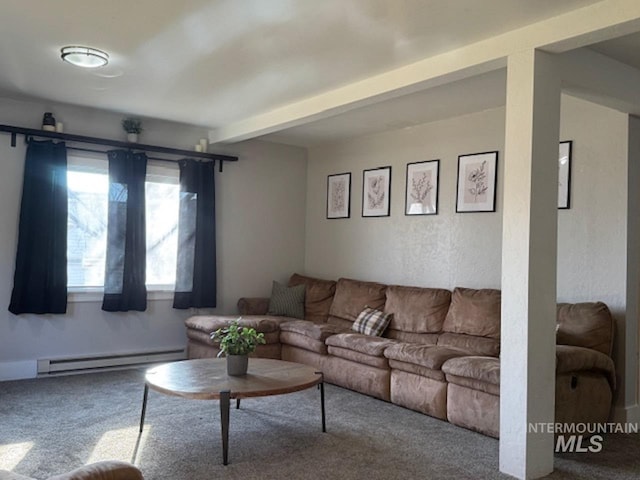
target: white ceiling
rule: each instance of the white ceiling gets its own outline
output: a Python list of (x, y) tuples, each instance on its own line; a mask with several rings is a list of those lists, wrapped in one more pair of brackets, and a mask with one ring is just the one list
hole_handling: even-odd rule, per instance
[[(113, 0), (102, 2), (79, 0), (2, 0), (0, 22), (0, 96), (32, 97), (215, 128), (221, 127), (386, 71), (595, 3), (596, 0), (259, 0)], [(504, 103), (504, 71), (498, 71), (351, 111), (341, 115), (268, 135), (267, 139), (305, 145), (405, 126), (494, 107)], [(94, 70), (78, 69), (60, 61), (59, 50), (63, 45), (88, 45), (107, 51), (111, 57), (109, 66)], [(630, 46), (614, 41), (604, 43), (601, 51), (629, 62)], [(631, 45), (640, 45), (640, 38), (630, 39)]]

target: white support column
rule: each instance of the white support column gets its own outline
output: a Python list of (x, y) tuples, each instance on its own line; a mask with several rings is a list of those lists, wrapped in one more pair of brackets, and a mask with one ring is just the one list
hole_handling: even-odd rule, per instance
[(521, 479), (539, 478), (553, 471), (553, 433), (530, 433), (529, 424), (553, 422), (555, 393), (555, 347), (557, 252), (558, 146), (559, 140), (560, 82), (555, 56), (540, 51), (528, 50), (508, 57), (506, 113), (502, 265), (501, 391), (500, 400), (500, 471)]
[(627, 274), (626, 311), (624, 325), (619, 325), (616, 334), (619, 338), (624, 338), (619, 349), (623, 351), (616, 360), (624, 362), (624, 378), (619, 382), (618, 387), (624, 397), (624, 417), (614, 420), (632, 423), (640, 421), (640, 411), (638, 394), (639, 382), (639, 360), (638, 355), (640, 307), (640, 253), (639, 249), (640, 241), (640, 190), (637, 186), (640, 182), (640, 118), (635, 116), (629, 116), (628, 129), (628, 155), (627, 159), (628, 177), (627, 193), (628, 197), (627, 216)]

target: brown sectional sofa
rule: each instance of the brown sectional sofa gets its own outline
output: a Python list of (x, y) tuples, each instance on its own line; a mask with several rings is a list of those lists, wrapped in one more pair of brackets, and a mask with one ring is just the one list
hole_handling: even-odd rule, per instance
[[(388, 285), (342, 278), (335, 282), (293, 274), (288, 285), (305, 285), (305, 319), (267, 315), (269, 299), (243, 298), (238, 303), (242, 321), (265, 333), (267, 343), (259, 347), (254, 355), (308, 364), (321, 370), (329, 382), (409, 408), (494, 437), (499, 434), (500, 360), (500, 313), (501, 295), (499, 290), (455, 288), (453, 292), (443, 289)], [(615, 370), (611, 355), (613, 336), (613, 320), (606, 304), (596, 303), (558, 304), (556, 391), (556, 422), (607, 422), (615, 383)], [(195, 316), (186, 320), (189, 358), (213, 357), (219, 351), (209, 338), (211, 332), (227, 324), (238, 316)], [(353, 323), (366, 306), (394, 314), (382, 337), (363, 335), (352, 330)]]

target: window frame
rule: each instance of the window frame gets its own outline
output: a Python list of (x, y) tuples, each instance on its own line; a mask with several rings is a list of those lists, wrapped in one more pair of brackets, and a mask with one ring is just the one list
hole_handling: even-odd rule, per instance
[[(71, 151), (68, 153), (67, 166), (69, 171), (104, 174), (108, 176), (108, 161), (103, 154), (88, 152), (81, 152)], [(175, 165), (164, 162), (149, 161), (147, 165), (147, 173), (144, 183), (165, 183), (179, 185), (179, 166), (177, 161)], [(67, 286), (67, 298), (69, 303), (97, 302), (102, 301), (104, 293), (104, 286)], [(151, 301), (158, 300), (173, 300), (175, 285), (175, 280), (173, 284), (145, 284), (147, 291), (147, 299)]]

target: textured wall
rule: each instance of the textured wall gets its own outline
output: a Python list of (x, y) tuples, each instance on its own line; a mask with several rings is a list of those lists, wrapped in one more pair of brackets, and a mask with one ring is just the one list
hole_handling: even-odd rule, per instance
[[(218, 312), (235, 312), (238, 297), (248, 294), (269, 294), (272, 278), (284, 280), (293, 271), (302, 269), (304, 256), (304, 237), (306, 154), (303, 149), (260, 142), (248, 142), (221, 149), (215, 148), (216, 152), (239, 154), (239, 163), (225, 164), (224, 172), (217, 177)], [(7, 310), (12, 289), (25, 147), (21, 137), (16, 148), (11, 148), (9, 135), (0, 135), (0, 268), (0, 380), (34, 375), (37, 358), (146, 351), (167, 348), (179, 348), (187, 344), (183, 321), (191, 312), (171, 309), (172, 300), (151, 300), (145, 313), (107, 313), (100, 310), (101, 301), (70, 303), (67, 315), (12, 315)], [(0, 123), (38, 128), (44, 111), (53, 111), (59, 121), (64, 121), (66, 132), (122, 139), (124, 135), (120, 127), (121, 115), (99, 111), (41, 103), (0, 99)], [(206, 129), (146, 119), (141, 142), (188, 148), (207, 136)]]
[[(347, 142), (314, 148), (309, 151), (305, 266), (307, 274), (330, 278), (344, 276), (390, 283), (451, 288), (459, 286), (500, 288), (502, 215), (503, 196), (502, 175), (504, 163), (504, 109), (500, 108), (434, 123), (357, 138)], [(571, 209), (559, 211), (558, 252), (558, 300), (571, 302), (601, 300), (610, 305), (618, 325), (618, 334), (624, 333), (626, 289), (627, 169), (627, 115), (570, 97), (562, 96), (561, 140), (574, 140), (571, 203)], [(497, 213), (455, 213), (457, 155), (499, 149)], [(440, 181), (439, 214), (435, 216), (404, 216), (405, 173), (406, 163), (440, 158)], [(362, 218), (362, 169), (392, 165), (391, 217)], [(326, 175), (352, 171), (351, 219), (339, 220), (325, 219)], [(634, 356), (615, 346), (620, 381), (625, 377), (624, 366)]]
[[(462, 286), (479, 287), (500, 287), (502, 178), (503, 165), (504, 109), (469, 115), (450, 120), (358, 138), (348, 142), (311, 149), (309, 153), (306, 246), (306, 269), (309, 273), (331, 278), (342, 276), (375, 280), (390, 283), (444, 287)], [(455, 213), (457, 155), (500, 149), (498, 164), (498, 188), (497, 213)], [(428, 216), (404, 216), (406, 163), (440, 158), (439, 214)], [(392, 165), (391, 217), (362, 218), (362, 170), (387, 165)], [(351, 219), (326, 220), (326, 175), (343, 172), (352, 172)]]

